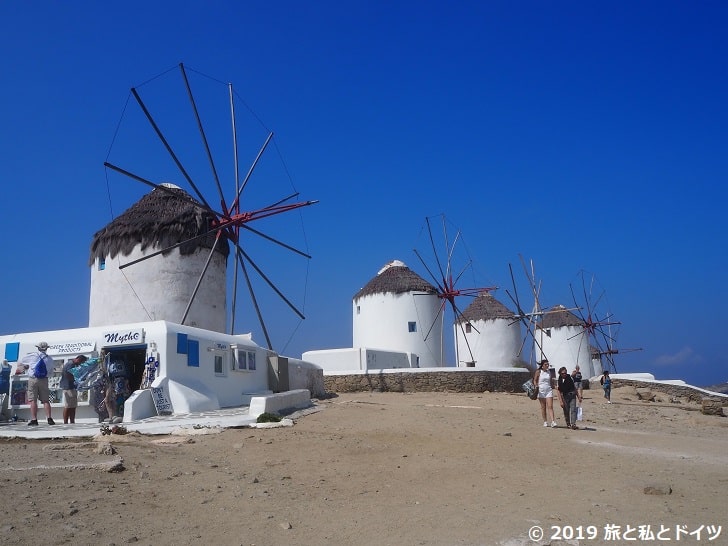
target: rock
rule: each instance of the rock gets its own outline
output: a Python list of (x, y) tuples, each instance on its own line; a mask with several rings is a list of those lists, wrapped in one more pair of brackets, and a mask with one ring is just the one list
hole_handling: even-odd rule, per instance
[(706, 398), (702, 398), (702, 407), (701, 412), (706, 415), (711, 415), (724, 416), (722, 404), (719, 400), (717, 400)]
[(99, 443), (95, 450), (96, 454), (109, 455), (113, 455), (116, 453), (116, 449), (112, 445), (108, 443)]
[(648, 401), (654, 401), (655, 396), (651, 389), (647, 388), (637, 388), (636, 393), (639, 400)]
[(653, 485), (649, 485), (644, 488), (643, 492), (647, 495), (670, 495), (672, 492), (671, 486), (663, 484), (655, 484)]

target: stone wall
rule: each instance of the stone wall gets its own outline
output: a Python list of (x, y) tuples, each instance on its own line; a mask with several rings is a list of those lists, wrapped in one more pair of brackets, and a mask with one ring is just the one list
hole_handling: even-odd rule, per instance
[(530, 373), (527, 369), (508, 371), (452, 369), (448, 370), (422, 370), (401, 372), (374, 370), (368, 373), (333, 375), (324, 376), (325, 391), (332, 393), (355, 392), (481, 392), (487, 391), (523, 393), (521, 385), (530, 378)]
[[(621, 386), (631, 386), (635, 388), (648, 388), (655, 392), (661, 392), (669, 396), (687, 398), (690, 402), (701, 403), (704, 398), (720, 401), (722, 405), (728, 407), (728, 396), (716, 393), (712, 394), (703, 390), (687, 385), (676, 385), (656, 382), (617, 378), (612, 378), (612, 390)], [(590, 384), (590, 388), (598, 391), (602, 391), (602, 387), (598, 380), (592, 380)]]
[[(498, 370), (456, 369), (452, 368), (445, 370), (437, 369), (400, 371), (390, 370), (373, 370), (367, 373), (360, 373), (329, 375), (323, 377), (326, 393), (363, 392), (501, 392), (524, 393), (521, 385), (532, 376), (527, 369), (517, 369), (505, 371)], [(624, 379), (612, 378), (613, 388), (627, 385), (637, 388), (649, 388), (653, 391), (676, 397), (686, 398), (692, 402), (701, 403), (705, 398), (719, 401), (724, 407), (728, 407), (728, 396), (717, 394), (713, 395), (692, 386)], [(594, 380), (588, 386), (595, 391), (602, 391), (598, 380)]]

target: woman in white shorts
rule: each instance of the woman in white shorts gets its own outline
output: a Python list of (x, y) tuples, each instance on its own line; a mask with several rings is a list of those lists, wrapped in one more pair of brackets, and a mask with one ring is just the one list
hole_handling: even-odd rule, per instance
[(549, 363), (547, 359), (543, 359), (535, 373), (533, 382), (538, 386), (538, 399), (540, 403), (542, 418), (544, 422), (543, 426), (548, 428), (550, 420), (552, 428), (558, 426), (554, 419), (553, 402), (554, 397), (552, 380), (549, 371)]

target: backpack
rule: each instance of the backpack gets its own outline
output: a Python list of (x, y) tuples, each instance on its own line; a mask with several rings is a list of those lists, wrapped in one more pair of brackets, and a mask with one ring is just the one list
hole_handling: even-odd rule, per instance
[(35, 366), (34, 371), (34, 376), (37, 378), (44, 378), (48, 375), (46, 366), (45, 361), (42, 356), (39, 361)]

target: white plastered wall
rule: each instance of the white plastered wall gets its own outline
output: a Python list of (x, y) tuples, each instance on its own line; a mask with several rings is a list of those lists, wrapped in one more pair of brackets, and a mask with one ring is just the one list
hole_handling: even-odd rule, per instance
[[(98, 260), (92, 265), (89, 305), (89, 327), (158, 320), (180, 323), (210, 251), (202, 248), (191, 255), (180, 256), (178, 249), (173, 249), (168, 256), (158, 255), (122, 269), (118, 267), (144, 256), (138, 245), (129, 256), (119, 256), (105, 260), (104, 269), (100, 269)], [(219, 252), (215, 252), (185, 322), (186, 325), (224, 333), (226, 327), (226, 259)]]
[(547, 329), (550, 335), (538, 329), (534, 332), (543, 350), (543, 354), (539, 350), (537, 344), (534, 348), (535, 355), (539, 355), (538, 361), (542, 359), (544, 354), (549, 361), (552, 368), (566, 367), (570, 374), (578, 363), (584, 378), (593, 375), (592, 362), (589, 346), (589, 340), (586, 331), (580, 326), (563, 326)]
[(520, 362), (518, 354), (522, 341), (520, 323), (513, 320), (504, 319), (474, 320), (470, 332), (464, 332), (466, 324), (454, 324), (454, 330), (458, 362), (457, 366), (464, 366), (471, 361), (471, 352), (476, 368), (497, 368), (510, 367)]
[[(442, 367), (442, 316), (438, 317), (440, 302), (435, 294), (406, 292), (401, 294), (381, 293), (367, 295), (353, 301), (353, 348), (370, 347), (390, 351), (416, 354), (419, 358), (419, 367)], [(410, 322), (416, 323), (416, 331), (410, 332), (408, 326)]]

